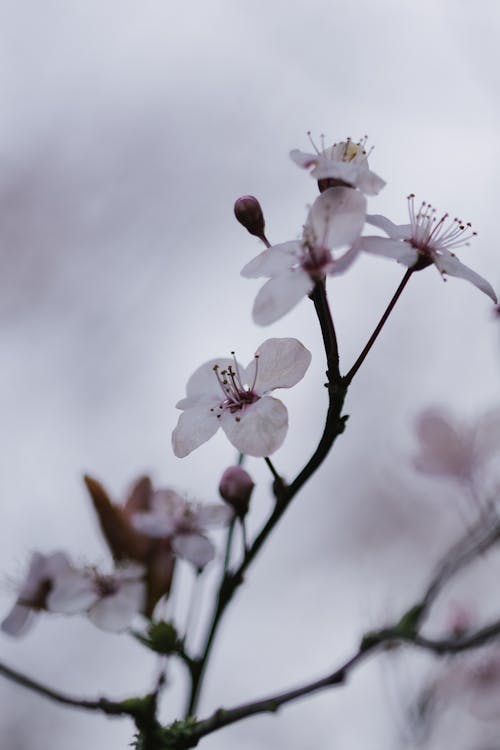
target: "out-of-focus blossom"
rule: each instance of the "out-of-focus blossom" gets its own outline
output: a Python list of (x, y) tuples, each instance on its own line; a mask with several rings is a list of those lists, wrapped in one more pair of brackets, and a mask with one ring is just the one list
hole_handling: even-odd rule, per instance
[(187, 397), (178, 402), (177, 407), (183, 410), (172, 436), (173, 449), (176, 456), (184, 457), (212, 437), (221, 426), (230, 441), (241, 453), (259, 457), (268, 456), (277, 450), (283, 442), (288, 428), (288, 411), (282, 402), (267, 394), (274, 389), (292, 387), (302, 379), (310, 364), (311, 354), (298, 340), (291, 338), (267, 340), (259, 347), (251, 363), (245, 368), (240, 366), (235, 358), (212, 359), (196, 370), (187, 383)]
[(226, 468), (222, 476), (219, 485), (219, 492), (224, 501), (230, 505), (238, 517), (243, 518), (248, 512), (251, 495), (255, 486), (254, 482), (248, 472), (241, 465), (237, 465)]
[(366, 200), (359, 192), (350, 188), (333, 187), (322, 193), (311, 206), (301, 240), (282, 243), (265, 250), (246, 265), (240, 274), (247, 278), (269, 278), (258, 293), (253, 308), (253, 320), (260, 325), (267, 325), (276, 321), (296, 305), (301, 299), (312, 291), (317, 281), (346, 270), (354, 260), (359, 252), (357, 247), (351, 247), (337, 258), (333, 258), (332, 249), (353, 245), (358, 240), (365, 220)]
[(424, 473), (452, 478), (460, 482), (473, 482), (483, 471), (486, 465), (500, 449), (500, 410), (490, 410), (471, 424), (462, 423), (441, 408), (430, 408), (420, 414), (416, 422), (416, 429), (421, 448), (414, 461), (415, 468)]
[(71, 564), (65, 553), (59, 551), (46, 555), (36, 551), (32, 554), (28, 571), (26, 578), (20, 587), (18, 597), (13, 607), (1, 624), (2, 632), (12, 636), (20, 636), (28, 630), (36, 613), (47, 609), (47, 599), (55, 584), (58, 577), (65, 575), (71, 568)]
[(99, 628), (106, 631), (117, 632), (124, 630), (130, 625), (135, 615), (144, 610), (145, 587), (143, 567), (133, 563), (127, 563), (108, 574), (103, 574), (95, 568), (87, 568), (80, 570), (70, 567), (56, 580), (52, 589), (47, 598), (47, 608), (54, 613), (69, 614), (86, 613), (90, 620)]
[(189, 502), (174, 491), (166, 489), (153, 493), (149, 511), (139, 512), (133, 515), (132, 520), (133, 526), (143, 534), (155, 538), (165, 538), (169, 540), (174, 554), (189, 561), (200, 570), (215, 557), (215, 547), (205, 534), (207, 528), (223, 526), (228, 523), (233, 515), (232, 510), (221, 504), (203, 505)]
[(291, 159), (301, 167), (308, 169), (312, 167), (311, 174), (320, 184), (323, 180), (328, 187), (337, 185), (357, 188), (367, 195), (376, 195), (385, 186), (385, 182), (377, 175), (369, 169), (368, 157), (371, 152), (366, 152), (367, 137), (365, 136), (356, 143), (349, 138), (345, 141), (337, 143), (325, 148), (323, 139), (319, 150), (311, 139), (315, 153), (308, 153), (295, 149), (290, 152)]
[(123, 504), (113, 504), (102, 484), (89, 476), (85, 476), (85, 482), (90, 495), (104, 536), (115, 562), (134, 561), (146, 568), (146, 597), (144, 605), (144, 612), (148, 617), (152, 615), (155, 606), (162, 596), (169, 594), (174, 570), (175, 559), (168, 539), (155, 539), (138, 531), (132, 523), (132, 516), (136, 513), (150, 510), (154, 493), (150, 479), (146, 477), (139, 478), (133, 485)]
[(417, 211), (414, 204), (415, 195), (411, 194), (407, 197), (410, 223), (405, 225), (397, 225), (384, 216), (378, 215), (367, 215), (366, 221), (383, 230), (389, 237), (371, 236), (361, 237), (359, 241), (360, 248), (367, 252), (392, 258), (415, 271), (424, 269), (433, 263), (443, 276), (447, 275), (459, 277), (469, 281), (490, 297), (496, 304), (497, 298), (491, 285), (481, 276), (459, 261), (453, 251), (458, 247), (466, 245), (476, 233), (472, 231), (470, 223), (465, 223), (456, 218), (451, 221), (446, 213), (438, 219), (435, 210), (430, 204), (423, 202)]

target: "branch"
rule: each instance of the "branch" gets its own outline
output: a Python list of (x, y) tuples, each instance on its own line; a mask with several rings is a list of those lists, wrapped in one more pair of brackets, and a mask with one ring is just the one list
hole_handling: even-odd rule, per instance
[(132, 705), (127, 705), (127, 701), (119, 702), (111, 701), (105, 698), (101, 698), (96, 700), (87, 700), (70, 696), (55, 690), (16, 671), (0, 662), (0, 674), (13, 682), (49, 699), (60, 704), (93, 711), (101, 711), (106, 714), (111, 715), (125, 715), (134, 716), (135, 712)]

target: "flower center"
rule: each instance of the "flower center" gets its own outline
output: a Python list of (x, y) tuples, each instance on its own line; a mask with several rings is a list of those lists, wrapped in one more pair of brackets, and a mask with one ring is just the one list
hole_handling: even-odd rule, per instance
[(97, 594), (102, 598), (116, 594), (119, 589), (119, 584), (115, 577), (111, 575), (106, 575), (100, 574), (94, 571), (94, 586)]
[[(213, 369), (220, 387), (224, 396), (218, 407), (220, 411), (217, 415), (218, 419), (221, 417), (222, 411), (226, 410), (233, 414), (243, 411), (247, 406), (258, 401), (260, 397), (254, 390), (257, 378), (259, 354), (255, 354), (255, 373), (252, 385), (250, 386), (244, 384), (238, 363), (235, 357), (235, 353), (231, 352), (233, 357), (234, 365), (230, 365), (221, 371), (219, 364), (214, 365)], [(239, 422), (239, 416), (235, 419)], [(216, 411), (212, 407), (211, 411)]]
[(451, 252), (455, 248), (469, 244), (469, 240), (478, 233), (472, 231), (470, 222), (464, 222), (457, 218), (449, 219), (449, 214), (445, 213), (438, 220), (435, 207), (423, 201), (417, 211), (415, 207), (415, 194), (410, 194), (407, 199), (409, 215), (411, 226), (411, 236), (410, 243), (421, 255), (431, 259), (434, 253), (444, 250)]
[(314, 243), (307, 240), (304, 243), (304, 255), (300, 264), (303, 270), (307, 272), (313, 280), (317, 281), (323, 278), (325, 274), (325, 269), (331, 264), (333, 259), (329, 248)]

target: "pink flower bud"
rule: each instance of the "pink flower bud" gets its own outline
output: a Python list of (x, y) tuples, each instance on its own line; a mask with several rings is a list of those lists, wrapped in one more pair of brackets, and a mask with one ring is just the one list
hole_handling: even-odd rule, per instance
[(237, 516), (244, 517), (248, 511), (250, 498), (255, 485), (247, 471), (240, 466), (237, 465), (227, 468), (224, 472), (220, 481), (219, 488), (219, 492), (224, 501), (230, 505), (234, 510)]
[(246, 195), (237, 199), (234, 205), (234, 211), (236, 218), (247, 230), (251, 234), (261, 239), (264, 237), (265, 223), (263, 213), (259, 202), (254, 196)]

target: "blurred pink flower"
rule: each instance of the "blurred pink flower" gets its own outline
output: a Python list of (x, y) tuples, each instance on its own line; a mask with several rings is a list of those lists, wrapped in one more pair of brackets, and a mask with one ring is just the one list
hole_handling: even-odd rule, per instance
[(145, 597), (144, 568), (134, 563), (128, 563), (116, 568), (111, 574), (104, 574), (92, 567), (81, 570), (70, 567), (56, 580), (47, 600), (47, 608), (54, 613), (69, 614), (86, 613), (93, 624), (105, 631), (118, 632), (126, 629), (131, 623), (135, 615), (143, 610)]
[(360, 237), (359, 247), (367, 252), (392, 258), (414, 270), (420, 270), (434, 264), (442, 275), (456, 276), (469, 281), (490, 297), (496, 304), (497, 298), (491, 285), (481, 276), (459, 261), (452, 250), (465, 245), (476, 233), (471, 231), (470, 223), (464, 223), (458, 219), (448, 220), (448, 214), (444, 214), (439, 220), (436, 216), (436, 211), (430, 204), (423, 202), (417, 212), (414, 203), (414, 194), (408, 195), (408, 205), (410, 224), (397, 225), (382, 215), (367, 215), (366, 221), (383, 230), (389, 237), (372, 236)]
[(312, 144), (316, 153), (308, 153), (295, 149), (290, 152), (291, 159), (301, 167), (306, 168), (313, 167), (310, 174), (318, 181), (330, 181), (345, 186), (358, 188), (367, 195), (375, 195), (387, 184), (377, 175), (368, 168), (368, 154), (366, 150), (367, 137), (366, 136), (356, 143), (349, 138), (330, 147), (325, 148), (323, 138), (320, 151), (311, 139)]
[(311, 360), (311, 354), (298, 340), (291, 338), (267, 339), (258, 349), (251, 363), (245, 368), (241, 368), (233, 354), (233, 359), (214, 359), (204, 364), (193, 373), (187, 384), (187, 397), (178, 402), (177, 408), (184, 410), (171, 437), (175, 456), (184, 457), (212, 437), (220, 426), (230, 441), (241, 453), (259, 457), (268, 456), (278, 449), (284, 441), (288, 427), (288, 412), (282, 402), (267, 394), (274, 389), (291, 387), (300, 381), (307, 370)]
[(2, 632), (12, 636), (18, 636), (24, 634), (29, 628), (33, 621), (34, 613), (47, 609), (47, 599), (58, 578), (68, 572), (71, 568), (70, 562), (65, 553), (59, 551), (46, 555), (36, 551), (32, 554), (28, 571), (26, 578), (20, 587), (18, 597), (13, 607), (1, 624)]
[(420, 451), (414, 460), (415, 467), (423, 473), (440, 476), (450, 477), (459, 481), (472, 482), (483, 470), (485, 466), (500, 449), (500, 410), (490, 410), (472, 424), (461, 423), (444, 410), (439, 408), (430, 408), (420, 414), (416, 422), (416, 430), (420, 445)]
[(205, 529), (212, 527), (218, 527), (227, 524), (233, 516), (232, 510), (221, 504), (206, 505), (191, 503), (172, 490), (158, 490), (152, 494), (149, 511), (135, 513), (132, 517), (132, 523), (136, 530), (146, 535), (156, 538), (169, 538), (173, 553), (189, 561), (199, 569), (203, 568), (215, 555), (215, 548), (213, 544), (205, 535)]
[(324, 277), (345, 271), (355, 259), (359, 251), (353, 246), (335, 260), (332, 254), (332, 249), (353, 245), (361, 233), (365, 219), (366, 199), (357, 191), (351, 188), (333, 187), (320, 194), (311, 207), (303, 232), (302, 240), (292, 241), (276, 245), (263, 251), (242, 269), (241, 275), (247, 278), (268, 277), (267, 281), (257, 295), (253, 309), (253, 319), (257, 324), (266, 325), (274, 322), (284, 315), (313, 290), (316, 282)]

